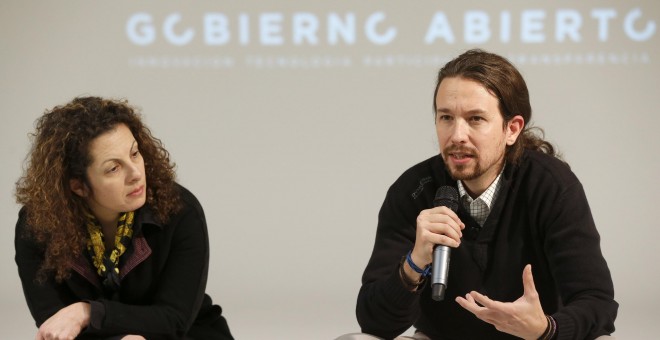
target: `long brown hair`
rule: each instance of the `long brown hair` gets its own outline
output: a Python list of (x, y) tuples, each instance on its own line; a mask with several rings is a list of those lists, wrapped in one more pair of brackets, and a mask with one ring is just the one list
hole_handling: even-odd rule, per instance
[(443, 79), (451, 77), (458, 77), (472, 80), (478, 82), (494, 95), (498, 99), (500, 111), (503, 117), (504, 126), (516, 115), (522, 116), (525, 123), (523, 130), (513, 145), (506, 147), (506, 161), (516, 165), (525, 149), (537, 150), (556, 157), (560, 157), (551, 143), (544, 140), (544, 133), (542, 129), (530, 126), (532, 111), (527, 86), (522, 76), (516, 68), (504, 57), (478, 49), (473, 49), (467, 51), (446, 64), (439, 72), (433, 99), (434, 114), (437, 110), (435, 102), (439, 86)]
[(95, 97), (80, 97), (44, 113), (35, 123), (35, 132), (31, 134), (32, 145), (23, 174), (16, 183), (16, 200), (26, 208), (26, 234), (18, 237), (30, 237), (44, 248), (44, 260), (36, 277), (41, 282), (51, 273), (58, 282), (69, 277), (71, 262), (80, 255), (86, 244), (88, 237), (85, 227), (85, 213), (88, 209), (84, 200), (72, 192), (69, 184), (71, 179), (78, 179), (89, 185), (86, 171), (92, 160), (89, 151), (90, 143), (98, 136), (113, 129), (119, 124), (124, 124), (130, 129), (138, 144), (145, 163), (145, 174), (147, 182), (147, 195), (146, 204), (150, 205), (159, 221), (164, 222), (181, 207), (175, 180), (174, 163), (170, 162), (169, 155), (158, 138), (153, 137), (149, 129), (142, 123), (140, 115), (124, 100), (112, 100)]

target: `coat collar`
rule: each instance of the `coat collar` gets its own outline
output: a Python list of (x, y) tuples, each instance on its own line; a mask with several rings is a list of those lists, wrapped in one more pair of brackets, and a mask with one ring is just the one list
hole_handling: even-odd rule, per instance
[[(152, 226), (158, 229), (159, 231), (163, 229), (163, 225), (157, 221), (153, 212), (149, 205), (137, 210), (134, 226), (133, 237), (131, 241), (131, 247), (124, 256), (127, 256), (123, 260), (120, 269), (120, 279), (122, 279), (136, 267), (147, 259), (153, 252), (144, 236), (143, 229)], [(74, 261), (71, 266), (74, 271), (98, 288), (102, 287), (100, 278), (96, 272), (94, 267), (86, 255), (84, 250)]]

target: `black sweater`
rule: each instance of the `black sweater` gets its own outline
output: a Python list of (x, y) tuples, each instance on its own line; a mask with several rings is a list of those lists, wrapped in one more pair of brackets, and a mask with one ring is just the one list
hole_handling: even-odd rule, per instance
[(210, 297), (205, 294), (209, 260), (209, 251), (207, 227), (202, 207), (192, 193), (181, 187), (181, 195), (184, 208), (164, 224), (156, 222), (148, 205), (137, 210), (131, 247), (120, 258), (121, 287), (118, 294), (112, 297), (104, 295), (99, 277), (88, 257), (81, 255), (73, 265), (70, 278), (59, 284), (50, 279), (43, 284), (35, 282), (36, 273), (43, 260), (43, 248), (33, 242), (25, 233), (25, 209), (21, 210), (16, 227), (15, 247), (18, 270), (29, 309), (38, 326), (62, 308), (75, 302), (88, 301), (91, 305), (90, 323), (77, 339), (114, 339), (126, 334), (144, 335), (148, 339), (233, 339), (218, 305), (213, 305)]
[(447, 172), (440, 156), (435, 156), (408, 169), (389, 189), (379, 214), (377, 233), (372, 255), (364, 272), (356, 310), (357, 318), (363, 332), (393, 339), (413, 325), (434, 339), (509, 339), (514, 337), (496, 330), (493, 326), (478, 319), (455, 301), (455, 297), (476, 290), (495, 300), (506, 302), (514, 301), (523, 295), (522, 274), (525, 264), (531, 264), (535, 283), (544, 312), (554, 317), (558, 325), (557, 339), (590, 339), (613, 332), (618, 305), (614, 300), (614, 290), (609, 270), (600, 250), (600, 238), (595, 226), (582, 185), (566, 164), (553, 157), (538, 152), (526, 151), (518, 166), (506, 166), (501, 179), (502, 187), (482, 230), (477, 231), (475, 222), (463, 207), (459, 207), (458, 216), (466, 224), (461, 245), (452, 251), (447, 290), (443, 302), (432, 301), (429, 283), (415, 293), (407, 292), (398, 275), (400, 259), (414, 246), (417, 217), (421, 210), (431, 208), (436, 189), (444, 185), (457, 186)]

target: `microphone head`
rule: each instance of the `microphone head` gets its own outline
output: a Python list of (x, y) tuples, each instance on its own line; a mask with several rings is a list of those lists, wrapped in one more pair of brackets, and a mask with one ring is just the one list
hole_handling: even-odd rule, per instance
[(436, 192), (435, 197), (433, 203), (434, 207), (445, 206), (449, 208), (453, 211), (456, 212), (458, 208), (458, 192), (454, 187), (450, 186), (441, 186)]

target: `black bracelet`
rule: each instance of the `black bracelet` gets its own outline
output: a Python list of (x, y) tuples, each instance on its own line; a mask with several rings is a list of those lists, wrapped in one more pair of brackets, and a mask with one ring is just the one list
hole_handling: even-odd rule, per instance
[(398, 269), (400, 279), (403, 284), (405, 288), (411, 292), (414, 292), (418, 290), (420, 286), (424, 283), (425, 279), (425, 277), (421, 276), (419, 281), (415, 282), (411, 280), (410, 279), (406, 274), (404, 270), (404, 262), (406, 261), (406, 257), (405, 256), (400, 260), (399, 271)]
[(557, 329), (557, 325), (555, 320), (552, 316), (546, 315), (545, 315), (547, 322), (547, 326), (544, 332), (539, 338), (539, 340), (550, 340), (554, 338), (556, 334)]
[(548, 339), (554, 339), (556, 335), (557, 331), (557, 325), (556, 321), (553, 317), (548, 315), (548, 319), (550, 320), (551, 324), (551, 328), (552, 328), (549, 334), (548, 335)]

